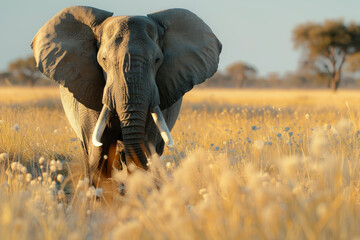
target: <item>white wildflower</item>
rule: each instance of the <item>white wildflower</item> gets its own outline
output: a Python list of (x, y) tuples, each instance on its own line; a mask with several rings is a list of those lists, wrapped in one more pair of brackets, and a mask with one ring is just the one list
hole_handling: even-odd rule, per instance
[(20, 173), (26, 174), (27, 172), (27, 168), (24, 166), (22, 166), (20, 170), (22, 172)]
[(57, 170), (62, 170), (63, 169), (63, 165), (60, 160), (57, 160), (56, 162), (56, 166)]
[(57, 166), (53, 165), (51, 166), (50, 167), (50, 172), (55, 172), (56, 171), (56, 167)]
[(152, 163), (151, 159), (147, 159), (148, 161), (146, 165), (149, 167), (153, 164)]
[(28, 182), (32, 181), (32, 174), (31, 173), (27, 173), (26, 176), (26, 182)]
[(262, 150), (264, 146), (264, 141), (260, 140), (256, 140), (255, 142), (254, 140), (254, 147), (259, 150)]
[(205, 188), (201, 188), (199, 191), (200, 196), (201, 195), (204, 195), (207, 191), (207, 189)]
[(95, 190), (95, 194), (97, 197), (101, 197), (103, 193), (103, 189), (102, 188), (98, 188)]
[(89, 198), (93, 198), (95, 195), (95, 187), (93, 186), (91, 186), (86, 193), (86, 197)]
[(41, 156), (38, 161), (40, 165), (44, 164), (45, 160), (46, 159), (42, 156)]
[(172, 165), (172, 163), (171, 162), (167, 162), (166, 164), (166, 168), (169, 169), (171, 169)]
[(6, 153), (1, 153), (0, 156), (0, 162), (5, 161), (8, 159), (8, 154)]
[(54, 159), (50, 161), (50, 166), (55, 166), (56, 162)]
[(79, 189), (83, 188), (84, 186), (85, 185), (83, 180), (79, 180), (76, 188)]
[(19, 170), (19, 163), (17, 162), (12, 162), (11, 165), (11, 169), (14, 171)]
[(61, 183), (63, 182), (64, 178), (65, 177), (61, 174), (58, 174), (57, 177), (57, 181)]

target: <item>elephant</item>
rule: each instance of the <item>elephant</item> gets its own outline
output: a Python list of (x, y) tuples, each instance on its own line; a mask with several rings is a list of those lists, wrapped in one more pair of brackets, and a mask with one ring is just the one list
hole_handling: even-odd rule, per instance
[(217, 71), (222, 45), (208, 25), (195, 14), (185, 9), (169, 9), (142, 16), (113, 16), (113, 13), (95, 8), (82, 6), (74, 6), (62, 10), (42, 26), (33, 39), (31, 45), (38, 69), (46, 76), (60, 84), (60, 95), (64, 110), (70, 124), (81, 143), (86, 160), (86, 175), (90, 176), (100, 173), (107, 177), (111, 177), (112, 168), (119, 165), (118, 161), (122, 161), (127, 165), (132, 163), (146, 171), (148, 167), (148, 157), (154, 150), (159, 155), (163, 154), (165, 143), (170, 146), (173, 142), (170, 133), (178, 117), (184, 94), (213, 75)]

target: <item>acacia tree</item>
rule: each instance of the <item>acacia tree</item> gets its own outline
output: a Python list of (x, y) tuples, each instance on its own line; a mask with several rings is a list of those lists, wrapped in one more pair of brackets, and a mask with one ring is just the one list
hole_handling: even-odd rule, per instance
[(36, 67), (36, 62), (33, 56), (30, 56), (24, 59), (19, 59), (14, 61), (9, 64), (8, 69), (9, 73), (11, 73), (14, 77), (18, 79), (19, 82), (29, 84), (30, 86), (34, 86), (36, 82), (40, 79), (42, 75)]
[(257, 72), (255, 68), (248, 64), (240, 61), (231, 65), (226, 69), (227, 75), (231, 77), (232, 81), (233, 82), (234, 82), (235, 87), (243, 87), (246, 80), (250, 79), (255, 78)]
[(341, 72), (344, 64), (347, 58), (358, 52), (360, 49), (360, 26), (353, 23), (347, 24), (346, 26), (342, 20), (328, 20), (321, 24), (313, 23), (311, 22), (299, 25), (293, 30), (293, 39), (295, 48), (302, 48), (311, 62), (314, 62), (318, 71), (327, 73), (329, 77), (328, 86), (329, 87), (336, 91), (339, 85), (341, 77)]

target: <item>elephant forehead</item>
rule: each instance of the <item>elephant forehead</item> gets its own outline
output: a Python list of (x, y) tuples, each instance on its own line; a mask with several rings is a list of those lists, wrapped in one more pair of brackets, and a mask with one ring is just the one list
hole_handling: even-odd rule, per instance
[(155, 23), (147, 17), (143, 16), (121, 16), (117, 17), (113, 17), (107, 21), (104, 27), (104, 33), (109, 40), (115, 36), (136, 35), (143, 35), (144, 33), (151, 34), (156, 34), (157, 30)]

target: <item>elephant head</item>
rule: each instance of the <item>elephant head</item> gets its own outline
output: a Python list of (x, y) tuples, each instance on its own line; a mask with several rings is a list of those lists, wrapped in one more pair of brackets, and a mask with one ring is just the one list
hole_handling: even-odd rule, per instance
[[(214, 74), (217, 69), (221, 48), (221, 44), (208, 26), (198, 17), (190, 11), (182, 9), (172, 9), (154, 13), (144, 16), (126, 16), (112, 17), (112, 13), (94, 8), (88, 7), (71, 7), (61, 11), (46, 23), (35, 36), (31, 45), (39, 70), (48, 77), (56, 81), (71, 92), (76, 100), (91, 109), (101, 112), (94, 134), (95, 142), (100, 139), (102, 131), (106, 124), (107, 117), (111, 112), (117, 115), (120, 121), (122, 136), (126, 152), (126, 161), (133, 161), (146, 168), (147, 159), (144, 154), (144, 144), (145, 124), (147, 117), (150, 113), (161, 119), (161, 112), (159, 108), (166, 109), (173, 104), (195, 85), (201, 83)], [(162, 131), (166, 131), (166, 127), (162, 126)]]

